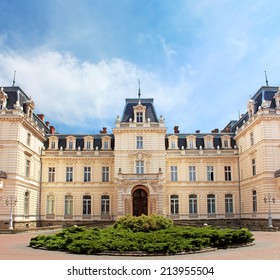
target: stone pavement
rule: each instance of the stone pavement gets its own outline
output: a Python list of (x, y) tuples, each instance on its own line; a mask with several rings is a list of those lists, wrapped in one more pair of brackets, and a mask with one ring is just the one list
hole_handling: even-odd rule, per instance
[(40, 234), (46, 234), (54, 232), (52, 231), (46, 231), (34, 232), (27, 232), (15, 234), (0, 234), (0, 260), (141, 260), (139, 259), (152, 260), (280, 260), (280, 231), (276, 232), (267, 232), (257, 231), (253, 232), (255, 239), (255, 245), (246, 247), (227, 249), (222, 249), (214, 251), (201, 253), (170, 256), (131, 257), (129, 256), (108, 256), (80, 255), (70, 254), (63, 252), (51, 251), (35, 249), (28, 247), (31, 238)]

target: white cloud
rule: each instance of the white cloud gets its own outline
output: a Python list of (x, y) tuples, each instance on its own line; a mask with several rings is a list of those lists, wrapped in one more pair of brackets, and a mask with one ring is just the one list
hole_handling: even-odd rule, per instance
[[(35, 102), (37, 113), (44, 113), (47, 119), (52, 123), (59, 126), (60, 133), (95, 133), (104, 126), (108, 126), (108, 130), (114, 126), (114, 121), (117, 115), (121, 115), (123, 110), (125, 98), (137, 97), (139, 72), (141, 80), (141, 90), (143, 98), (154, 98), (157, 114), (169, 115), (168, 119), (175, 124), (180, 120), (180, 109), (187, 107), (190, 88), (186, 79), (183, 76), (176, 86), (169, 85), (154, 73), (145, 71), (126, 61), (119, 59), (114, 59), (97, 63), (83, 62), (78, 60), (72, 55), (68, 53), (62, 53), (41, 49), (31, 54), (21, 54), (13, 52), (0, 53), (0, 71), (1, 79), (0, 84), (11, 86), (14, 70), (17, 72), (16, 85), (21, 87)], [(70, 126), (71, 131), (64, 131), (63, 126)]]

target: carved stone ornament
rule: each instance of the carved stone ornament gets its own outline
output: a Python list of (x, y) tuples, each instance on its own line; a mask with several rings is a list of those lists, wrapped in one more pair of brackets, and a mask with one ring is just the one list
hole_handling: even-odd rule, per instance
[(279, 178), (280, 176), (280, 169), (276, 171), (275, 174), (275, 178)]
[(0, 179), (7, 179), (7, 173), (3, 171), (0, 171)]

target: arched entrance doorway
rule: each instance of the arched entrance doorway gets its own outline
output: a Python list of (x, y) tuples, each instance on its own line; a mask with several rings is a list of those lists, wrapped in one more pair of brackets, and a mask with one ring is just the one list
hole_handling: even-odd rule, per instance
[(147, 215), (148, 215), (148, 196), (147, 192), (143, 189), (140, 188), (140, 189), (135, 190), (132, 195), (133, 199), (133, 216), (141, 216), (142, 214)]

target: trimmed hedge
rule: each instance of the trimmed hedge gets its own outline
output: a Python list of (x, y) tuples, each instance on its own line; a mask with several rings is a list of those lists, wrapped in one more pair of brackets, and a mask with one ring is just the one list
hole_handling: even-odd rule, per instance
[(89, 228), (74, 226), (63, 230), (53, 235), (39, 235), (31, 239), (30, 246), (34, 248), (41, 248), (51, 250), (61, 250), (79, 254), (94, 254), (111, 251), (115, 252), (136, 251), (142, 251), (150, 253), (175, 254), (176, 253), (200, 250), (207, 247), (214, 247), (219, 248), (231, 245), (249, 243), (254, 240), (252, 233), (247, 229), (239, 229), (239, 230), (215, 228), (210, 226), (199, 228), (194, 227), (174, 226), (172, 221), (160, 216), (142, 217), (124, 217), (117, 221), (113, 226), (103, 229), (93, 228)]

